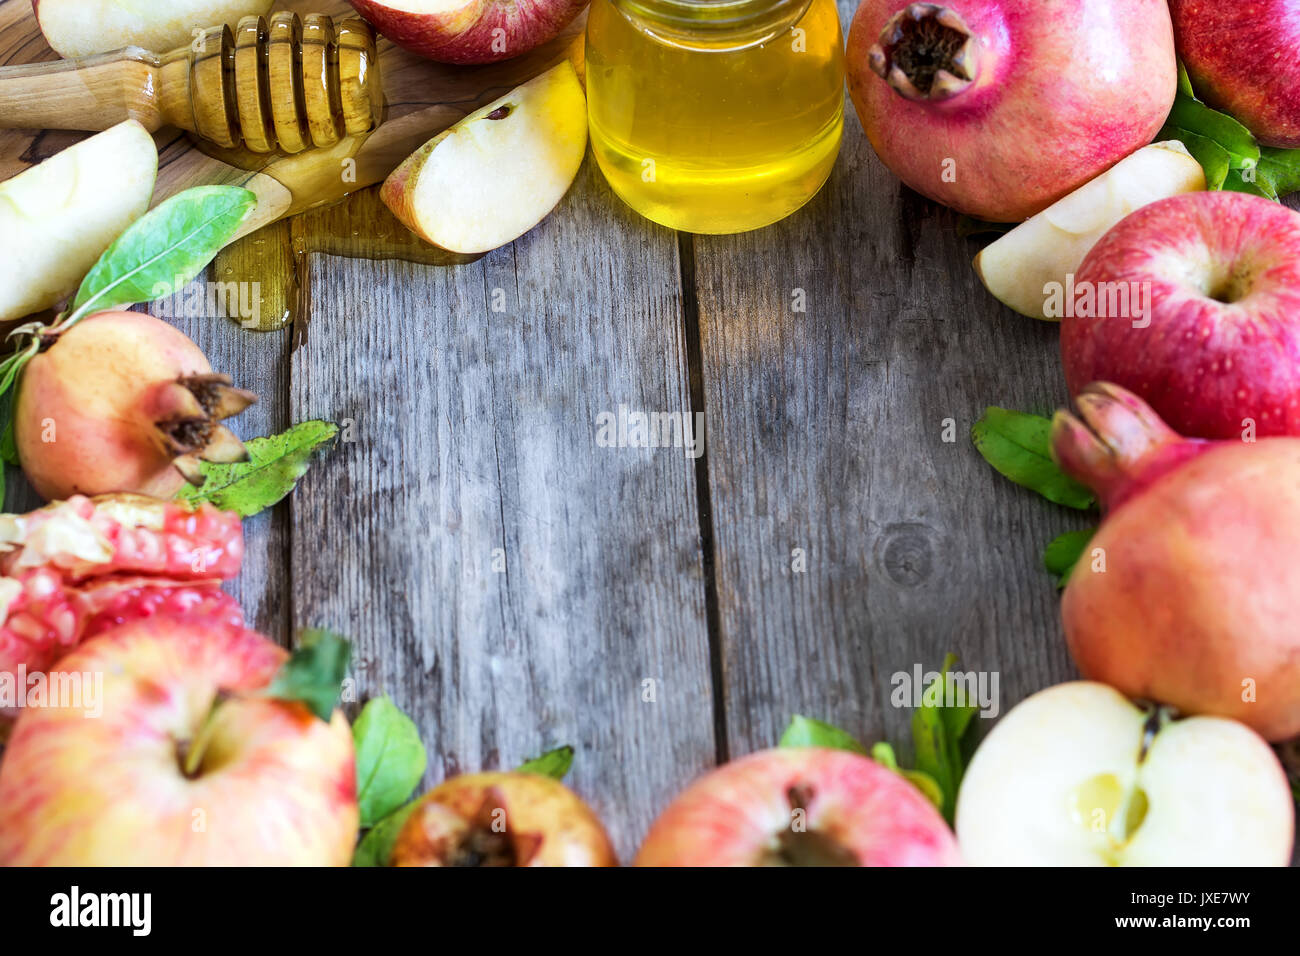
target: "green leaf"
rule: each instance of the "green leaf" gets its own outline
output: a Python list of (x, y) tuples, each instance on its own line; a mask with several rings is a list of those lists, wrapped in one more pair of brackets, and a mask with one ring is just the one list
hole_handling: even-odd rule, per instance
[(1284, 149), (1269, 147), (1262, 147), (1260, 163), (1255, 172), (1257, 181), (1265, 183), (1275, 196), (1282, 197), (1300, 190), (1300, 149)]
[(943, 793), (937, 782), (927, 774), (919, 771), (902, 769), (899, 766), (892, 746), (885, 742), (879, 742), (872, 747), (870, 755), (873, 760), (886, 768), (898, 774), (918, 788), (937, 809), (943, 811)]
[(205, 481), (200, 487), (185, 485), (177, 496), (178, 501), (195, 506), (206, 501), (221, 509), (234, 511), (246, 518), (274, 505), (288, 495), (308, 468), (313, 454), (336, 437), (339, 429), (335, 423), (317, 420), (300, 423), (276, 436), (253, 439), (245, 443), (249, 457), (247, 461), (230, 464), (203, 462), (199, 465)]
[(984, 459), (1001, 474), (1016, 483), (1035, 491), (1055, 503), (1080, 510), (1090, 509), (1097, 499), (1089, 489), (1065, 475), (1050, 457), (1050, 419), (991, 406), (972, 428), (972, 440)]
[(966, 764), (966, 736), (978, 707), (976, 703), (945, 700), (946, 676), (955, 668), (956, 658), (950, 654), (945, 660), (941, 673), (922, 693), (922, 706), (913, 712), (912, 723), (913, 740), (916, 753), (916, 770), (933, 781), (940, 796), (937, 804), (949, 823), (953, 822), (957, 798)]
[(1258, 175), (1258, 170), (1234, 170), (1229, 170), (1222, 187), (1225, 191), (1233, 191), (1251, 194), (1276, 202), (1280, 197), (1267, 178)]
[(72, 303), (70, 315), (58, 325), (64, 329), (87, 314), (147, 302), (173, 293), (196, 276), (235, 233), (256, 204), (256, 195), (246, 189), (229, 186), (203, 186), (186, 190), (165, 201), (133, 223), (107, 249), (85, 277)]
[(518, 771), (546, 776), (556, 780), (562, 780), (568, 773), (572, 765), (574, 757), (574, 748), (570, 746), (563, 746), (549, 751), (520, 765)]
[(381, 820), (363, 836), (354, 852), (352, 867), (385, 867), (389, 865), (393, 849), (400, 832), (406, 821), (419, 805), (419, 800), (409, 803), (385, 817)]
[(369, 701), (362, 710), (352, 727), (356, 758), (357, 772), (358, 802), (362, 828), (369, 828), (401, 806), (409, 798), (422, 777), (427, 765), (427, 754), (415, 725), (386, 695)]
[(1213, 110), (1193, 97), (1183, 93), (1177, 96), (1165, 125), (1165, 131), (1189, 133), (1210, 139), (1219, 145), (1229, 154), (1231, 167), (1235, 169), (1253, 168), (1260, 160), (1260, 148), (1254, 136), (1245, 126), (1229, 115)]
[(0, 362), (0, 422), (4, 430), (0, 433), (0, 506), (2, 506), (7, 485), (6, 464), (19, 465), (19, 460), (13, 433), (13, 416), (16, 384), (24, 367), (40, 350), (40, 338), (34, 337), (27, 345)]
[(1177, 64), (1178, 76), (1178, 92), (1188, 97), (1195, 98), (1194, 90), (1188, 73), (1183, 63), (1180, 60)]
[(21, 464), (17, 451), (13, 420), (12, 393), (7, 393), (0, 397), (0, 421), (4, 421), (4, 428), (0, 436), (0, 460), (7, 464), (17, 466)]
[(1054, 575), (1057, 579), (1058, 588), (1064, 588), (1068, 582), (1071, 573), (1098, 529), (1096, 527), (1062, 534), (1049, 543), (1044, 552), (1044, 565), (1048, 572)]
[(901, 772), (893, 746), (884, 741), (876, 743), (871, 749), (869, 756), (876, 762), (895, 772)]
[(328, 722), (339, 700), (342, 680), (345, 676), (351, 653), (351, 643), (337, 633), (321, 629), (306, 629), (301, 633), (298, 647), (276, 675), (269, 686), (262, 691), (262, 696), (287, 701), (302, 701), (320, 719)]
[(816, 747), (843, 750), (864, 755), (868, 753), (867, 749), (849, 733), (830, 724), (795, 714), (779, 742), (779, 747)]

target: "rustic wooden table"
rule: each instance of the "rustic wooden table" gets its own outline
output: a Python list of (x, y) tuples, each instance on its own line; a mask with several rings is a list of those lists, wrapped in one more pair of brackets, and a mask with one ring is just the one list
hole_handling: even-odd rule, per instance
[[(255, 625), (284, 643), (302, 626), (334, 627), (355, 640), (354, 678), (360, 698), (386, 693), (416, 719), (431, 754), (427, 782), (479, 767), (510, 767), (555, 745), (574, 744), (578, 753), (570, 781), (605, 819), (624, 859), (671, 796), (710, 765), (775, 743), (792, 712), (816, 716), (909, 751), (909, 711), (890, 706), (890, 675), (959, 654), (963, 669), (999, 672), (1002, 712), (1031, 692), (1074, 675), (1058, 624), (1057, 593), (1040, 560), (1045, 542), (1087, 522), (998, 477), (972, 448), (967, 432), (989, 403), (1045, 413), (1066, 402), (1054, 327), (1014, 315), (984, 292), (969, 264), (979, 242), (957, 237), (957, 216), (905, 190), (877, 160), (851, 110), (842, 152), (830, 182), (808, 206), (782, 223), (751, 234), (718, 238), (675, 234), (639, 218), (614, 197), (590, 158), (558, 210), (523, 238), (470, 264), (441, 266), (325, 255), (315, 238), (381, 220), (372, 190), (342, 209), (317, 211), (259, 232), (216, 262), (213, 279), (244, 280), (253, 262), (298, 299), (292, 327), (260, 335), (218, 318), (180, 320), (213, 361), (263, 398), (236, 423), (246, 438), (318, 416), (346, 424), (345, 439), (315, 465), (288, 501), (247, 522), (248, 557), (235, 589)], [(694, 460), (682, 450), (602, 447), (597, 416), (618, 410), (705, 415), (705, 454)], [(12, 510), (33, 505), (32, 492), (13, 479), (5, 504)], [(370, 239), (361, 228), (350, 247), (365, 252)], [(845, 26), (857, 4), (839, 3)]]

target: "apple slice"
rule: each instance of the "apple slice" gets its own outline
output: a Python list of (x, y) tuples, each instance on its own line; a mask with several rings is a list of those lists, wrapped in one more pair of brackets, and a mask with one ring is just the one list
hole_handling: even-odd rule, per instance
[(131, 2), (127, 0), (35, 0), (34, 6), (39, 28), (51, 47), (65, 58), (88, 56), (136, 45), (159, 54), (190, 44), (194, 38), (193, 31), (223, 24), (233, 27), (245, 15), (265, 15), (273, 5), (273, 0), (167, 0), (163, 2)]
[(381, 199), (408, 228), (433, 245), (454, 252), (468, 254), (485, 252), (511, 242), (535, 226), (556, 206), (575, 178), (586, 152), (587, 124), (585, 97), (572, 64), (568, 60), (475, 112), (435, 137), (405, 160), (382, 185)]
[(986, 247), (973, 261), (981, 281), (996, 298), (1019, 313), (1035, 318), (1056, 322), (1060, 317), (1045, 315), (1046, 287), (1051, 283), (1065, 284), (1067, 275), (1076, 274), (1087, 254), (1103, 235), (1131, 212), (1154, 201), (1207, 188), (1203, 169), (1180, 142), (1173, 141), (1146, 146)]
[(963, 858), (971, 865), (1113, 865), (1212, 866), (1287, 865), (1293, 837), (1293, 804), (1285, 772), (1266, 742), (1243, 724), (1221, 718), (1199, 716), (1175, 721), (1136, 706), (1108, 685), (1072, 681), (1035, 694), (1004, 716), (978, 749), (964, 777), (956, 811), (956, 829)]
[(148, 209), (157, 172), (158, 156), (152, 136), (137, 122), (130, 119), (66, 149), (0, 184), (0, 319), (18, 318), (53, 305), (74, 291), (99, 256), (126, 227)]

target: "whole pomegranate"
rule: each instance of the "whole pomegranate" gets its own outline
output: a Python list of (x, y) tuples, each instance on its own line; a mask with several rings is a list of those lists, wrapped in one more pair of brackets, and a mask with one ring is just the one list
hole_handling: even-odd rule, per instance
[(36, 491), (48, 500), (127, 491), (171, 499), (185, 482), (201, 483), (198, 460), (225, 462), (245, 459), (243, 444), (219, 421), (238, 413), (257, 400), (253, 394), (231, 387), (230, 376), (214, 374), (201, 349), (183, 333), (162, 320), (137, 312), (105, 312), (86, 318), (59, 335), (54, 344), (31, 360), (21, 376), (14, 413), (14, 434), (23, 470)]
[(1053, 454), (1064, 471), (1097, 491), (1105, 518), (1066, 587), (1062, 609), (1065, 633), (1074, 660), (1085, 677), (1110, 684), (1128, 696), (1171, 705), (1190, 714), (1209, 714), (1240, 720), (1272, 742), (1300, 735), (1300, 564), (1295, 557), (1300, 534), (1300, 438), (1278, 437), (1251, 442), (1184, 439), (1169, 428), (1144, 401), (1116, 385), (1090, 384), (1077, 399), (1079, 417), (1060, 411), (1052, 427)]
[(1178, 50), (1198, 94), (1214, 107), (1227, 111), (1250, 128), (1264, 145), (1289, 148), (1300, 147), (1300, 6), (1293, 0), (1254, 0), (1248, 3), (1225, 0), (1169, 0)]
[(982, 219), (1008, 222), (1027, 219), (1152, 140), (1166, 120), (1178, 87), (1173, 32), (1166, 0), (951, 0), (945, 4), (863, 0), (852, 22), (847, 47), (848, 88), (867, 134), (880, 159), (908, 186), (959, 211)]

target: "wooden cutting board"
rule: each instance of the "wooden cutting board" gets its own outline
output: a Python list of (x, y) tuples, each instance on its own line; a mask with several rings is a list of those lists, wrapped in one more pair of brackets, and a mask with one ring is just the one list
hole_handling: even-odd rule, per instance
[[(383, 121), (377, 129), (362, 137), (348, 137), (332, 148), (311, 150), (292, 156), (223, 149), (196, 140), (172, 128), (154, 134), (160, 153), (159, 174), (153, 200), (155, 204), (191, 186), (206, 184), (242, 185), (258, 195), (258, 207), (236, 239), (283, 218), (330, 203), (384, 179), (404, 158), (439, 131), (567, 57), (581, 70), (583, 15), (554, 40), (521, 57), (497, 64), (464, 68), (434, 63), (402, 50), (381, 37), (377, 44), (386, 103)], [(26, 64), (58, 59), (39, 32), (30, 0), (0, 0), (0, 65)], [(8, 178), (89, 134), (64, 131), (0, 130), (0, 179)], [(284, 0), (276, 9), (341, 16), (354, 15), (351, 6), (337, 0)]]

